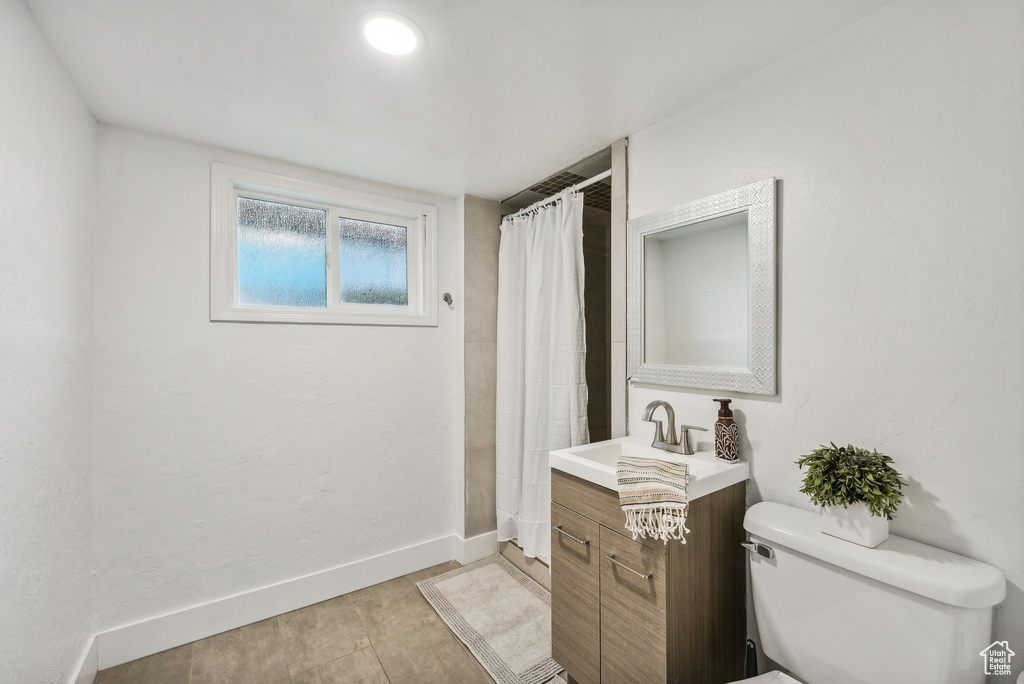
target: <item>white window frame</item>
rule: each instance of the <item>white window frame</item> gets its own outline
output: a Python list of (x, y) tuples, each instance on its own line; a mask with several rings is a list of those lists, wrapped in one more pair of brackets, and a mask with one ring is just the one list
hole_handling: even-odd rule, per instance
[[(211, 321), (273, 322), (327, 324), (410, 326), (437, 326), (436, 222), (437, 207), (321, 184), (215, 162), (211, 169), (211, 284), (210, 289)], [(300, 205), (327, 211), (327, 308), (242, 305), (238, 303), (237, 202), (238, 196)], [(339, 221), (342, 217), (401, 226), (407, 229), (408, 306), (344, 303), (340, 302), (339, 257)]]

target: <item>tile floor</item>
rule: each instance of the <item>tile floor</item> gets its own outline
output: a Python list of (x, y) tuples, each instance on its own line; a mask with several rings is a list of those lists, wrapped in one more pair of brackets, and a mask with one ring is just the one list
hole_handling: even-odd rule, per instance
[(455, 637), (422, 596), (414, 583), (460, 567), (452, 561), (412, 574), (103, 671), (98, 674), (95, 684), (372, 684), (489, 683), (493, 681), (464, 645)]

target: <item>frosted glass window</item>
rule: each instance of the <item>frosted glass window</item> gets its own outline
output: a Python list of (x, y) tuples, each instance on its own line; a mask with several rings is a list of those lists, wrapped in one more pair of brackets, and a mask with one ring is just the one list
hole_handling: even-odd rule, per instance
[(216, 163), (211, 164), (210, 285), (210, 321), (228, 321), (400, 326), (437, 326), (438, 318), (436, 247), (437, 207)]
[(327, 214), (325, 210), (238, 196), (237, 203), (238, 303), (242, 305), (327, 308)]
[(409, 297), (408, 278), (408, 236), (406, 227), (340, 217), (339, 222), (339, 259), (340, 303), (407, 306)]

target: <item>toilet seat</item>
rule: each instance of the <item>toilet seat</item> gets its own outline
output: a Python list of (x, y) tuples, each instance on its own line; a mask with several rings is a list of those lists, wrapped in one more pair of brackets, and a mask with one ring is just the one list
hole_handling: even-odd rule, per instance
[(765, 684), (800, 684), (799, 681), (786, 674), (776, 670), (750, 678), (742, 680), (738, 680), (731, 684), (748, 684), (752, 683)]

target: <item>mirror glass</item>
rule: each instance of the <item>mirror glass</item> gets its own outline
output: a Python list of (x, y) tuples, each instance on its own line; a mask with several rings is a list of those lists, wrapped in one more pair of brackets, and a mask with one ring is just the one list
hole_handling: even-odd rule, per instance
[(644, 345), (642, 362), (732, 370), (749, 370), (749, 325), (750, 267), (748, 253), (748, 209), (644, 235), (643, 246), (644, 271), (643, 318)]

